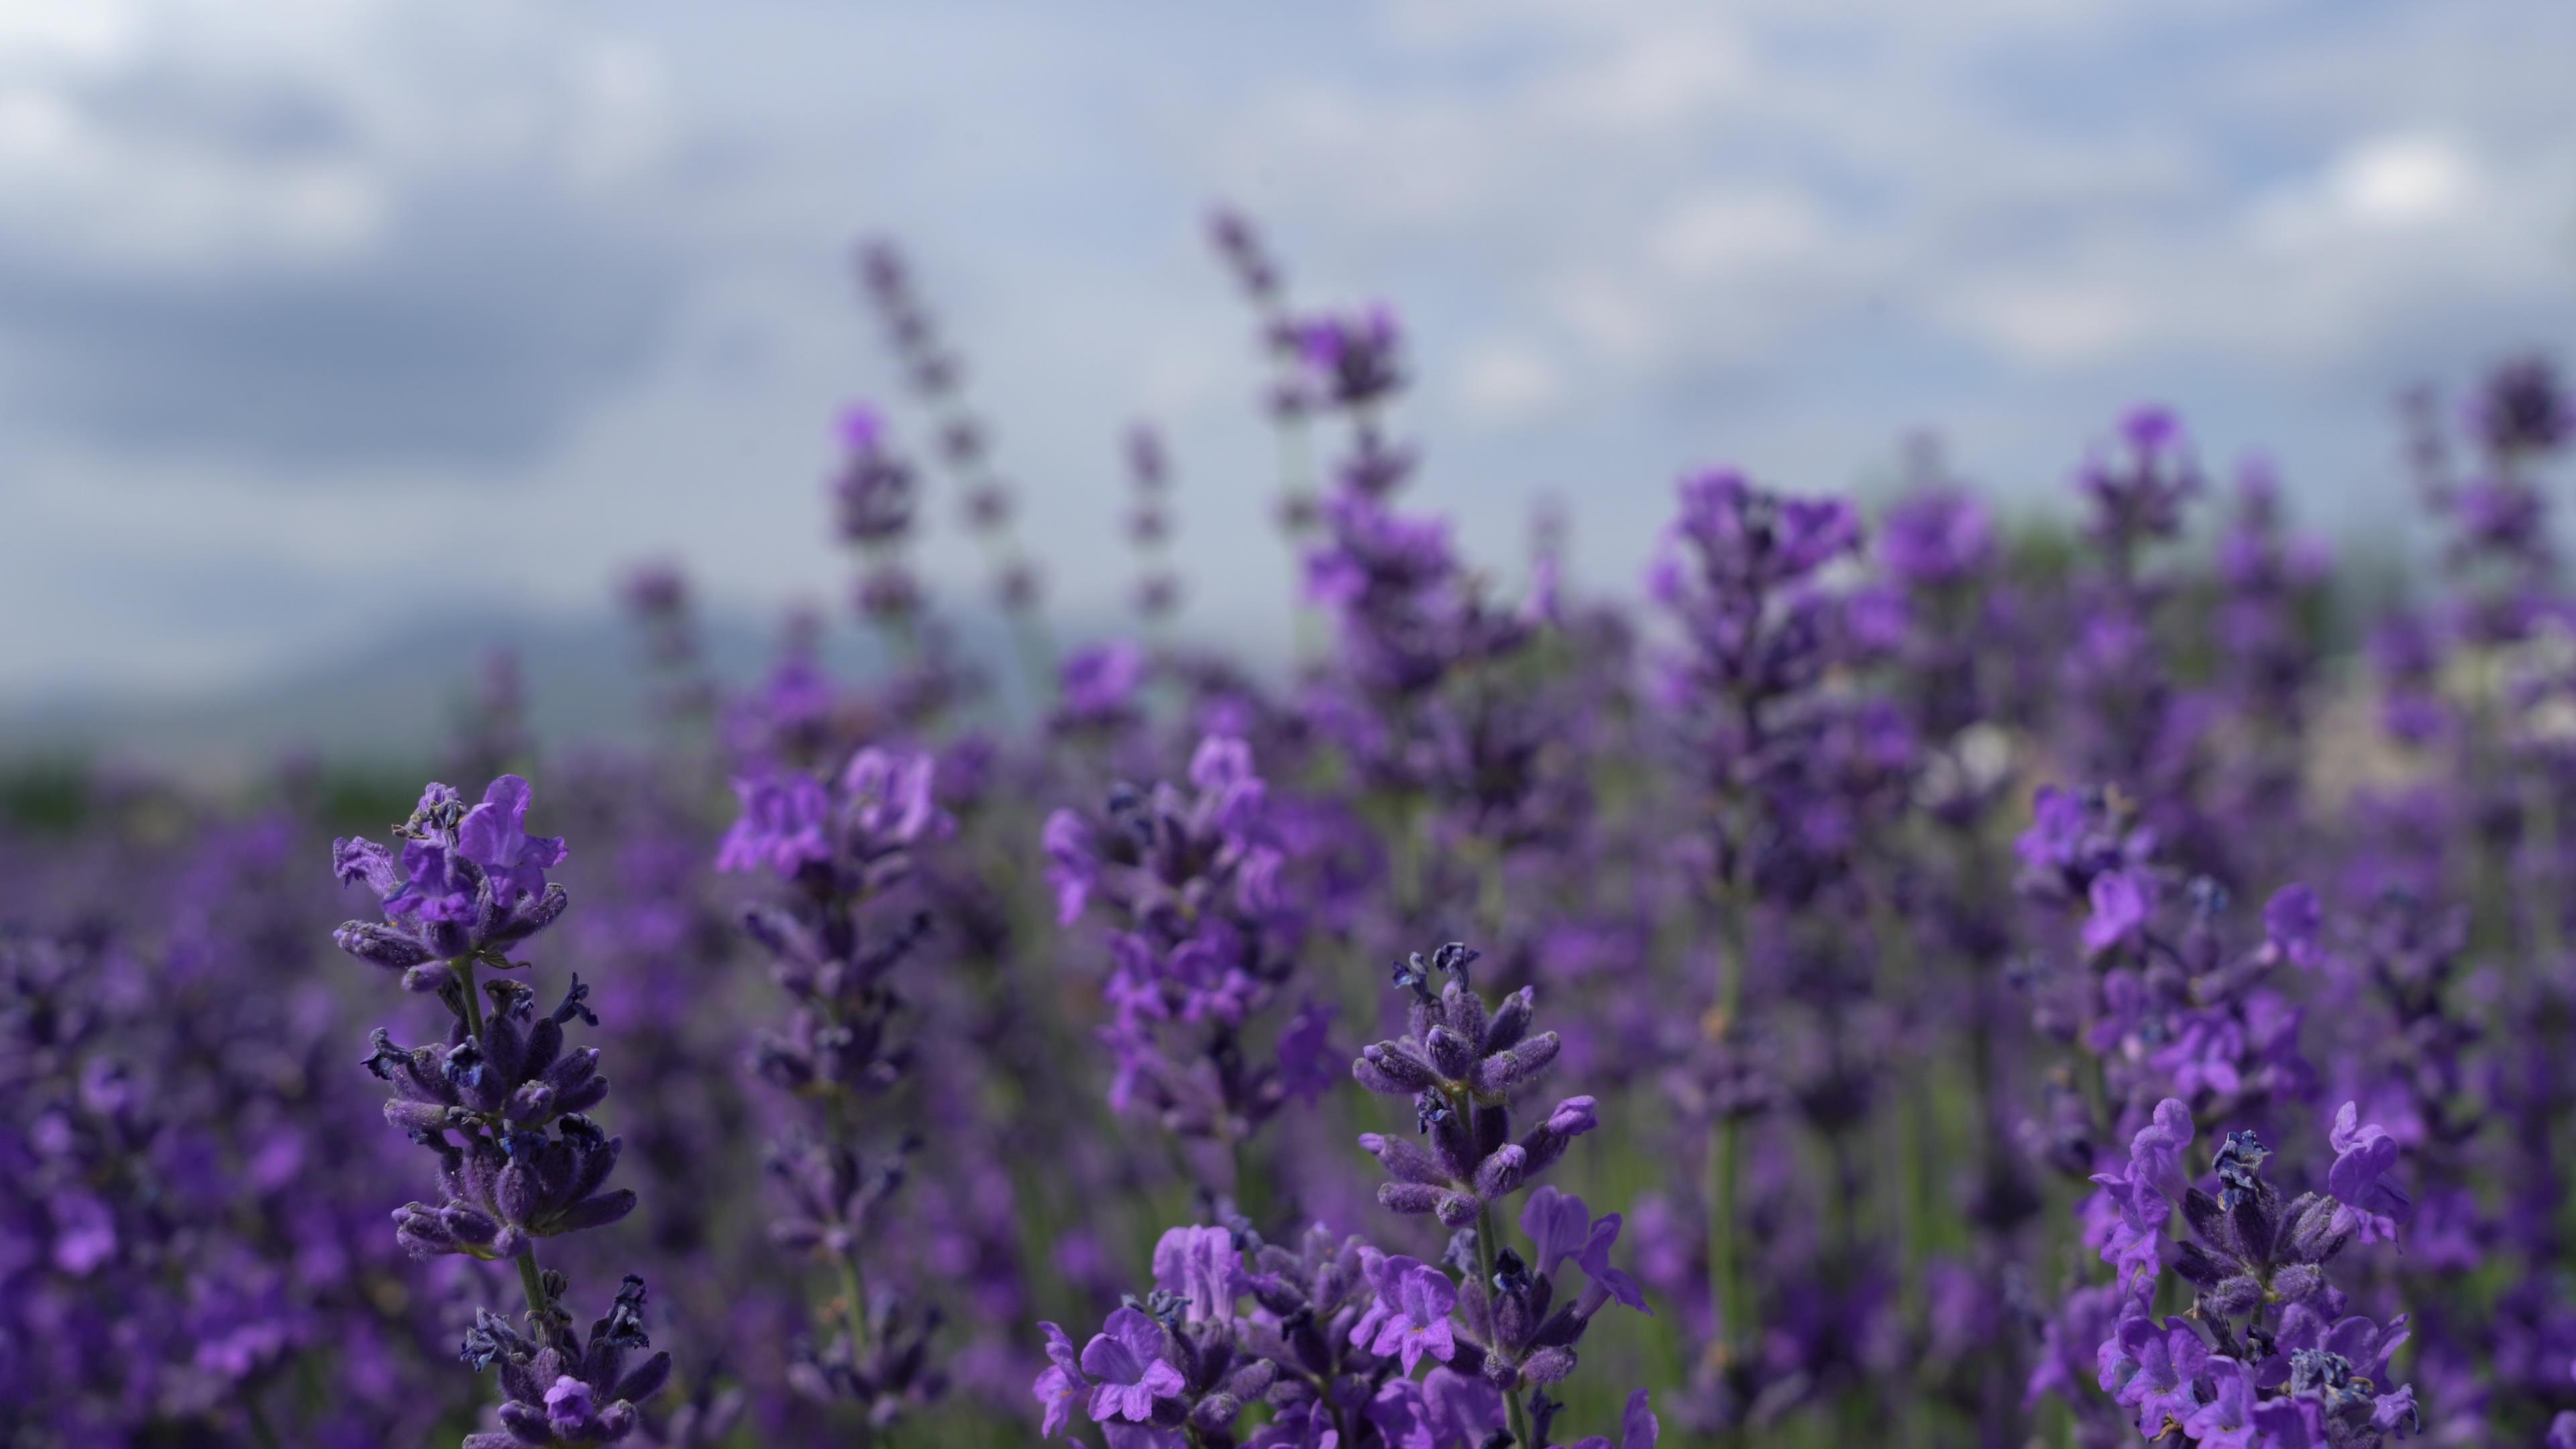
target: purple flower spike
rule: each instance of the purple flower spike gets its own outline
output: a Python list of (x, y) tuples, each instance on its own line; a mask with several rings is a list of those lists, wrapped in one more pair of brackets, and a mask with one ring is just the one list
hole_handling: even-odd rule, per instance
[(1093, 1420), (1104, 1423), (1123, 1417), (1143, 1424), (1151, 1419), (1156, 1397), (1179, 1395), (1185, 1386), (1180, 1372), (1162, 1357), (1167, 1339), (1163, 1328), (1140, 1310), (1122, 1307), (1110, 1315), (1101, 1334), (1095, 1336), (1082, 1351), (1079, 1368), (1100, 1380), (1092, 1389), (1088, 1410)]

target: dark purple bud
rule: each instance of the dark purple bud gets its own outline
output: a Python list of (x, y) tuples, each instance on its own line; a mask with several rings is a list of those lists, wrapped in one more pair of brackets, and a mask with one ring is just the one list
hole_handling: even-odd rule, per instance
[(1488, 1027), (1486, 1008), (1482, 997), (1464, 985), (1464, 964), (1457, 969), (1457, 978), (1443, 989), (1441, 997), (1441, 1014), (1449, 1028), (1459, 1034), (1471, 1045), (1482, 1040)]
[(1506, 1144), (1490, 1156), (1479, 1166), (1474, 1183), (1478, 1195), (1489, 1200), (1499, 1198), (1511, 1192), (1521, 1185), (1528, 1167), (1528, 1154), (1518, 1145)]
[(373, 965), (398, 970), (417, 966), (434, 959), (428, 947), (409, 935), (383, 924), (351, 921), (344, 924), (334, 932), (334, 942), (347, 954)]
[(2188, 1241), (2181, 1244), (2175, 1266), (2176, 1272), (2188, 1282), (2204, 1290), (2213, 1288), (2232, 1274), (2233, 1267), (2219, 1262), (2198, 1243)]
[(2227, 1246), (2232, 1242), (2226, 1228), (2225, 1215), (2217, 1199), (2197, 1187), (2186, 1189), (2181, 1206), (2185, 1222), (2195, 1236), (2212, 1245)]
[(2266, 1263), (2271, 1260), (2278, 1227), (2276, 1212), (2277, 1202), (2268, 1192), (2252, 1191), (2238, 1195), (2228, 1214), (2233, 1237), (2241, 1259), (2250, 1264)]
[(1449, 1081), (1464, 1081), (1477, 1064), (1473, 1040), (1441, 1026), (1433, 1026), (1429, 1032), (1425, 1043), (1432, 1068), (1442, 1078)]
[(383, 1110), (385, 1118), (390, 1125), (411, 1134), (431, 1133), (442, 1131), (450, 1125), (452, 1109), (444, 1105), (396, 1098), (386, 1101)]
[(627, 1374), (615, 1384), (611, 1394), (613, 1400), (640, 1403), (658, 1393), (667, 1382), (671, 1367), (671, 1356), (666, 1352), (660, 1352)]
[(2323, 1271), (2312, 1263), (2296, 1263), (2276, 1271), (2272, 1281), (2273, 1292), (2284, 1302), (2303, 1302), (2319, 1297), (2327, 1287)]
[(498, 1416), (505, 1429), (519, 1442), (534, 1446), (552, 1445), (557, 1442), (547, 1411), (536, 1404), (510, 1399), (499, 1407)]
[(1561, 1381), (1573, 1371), (1576, 1365), (1576, 1355), (1572, 1349), (1564, 1347), (1551, 1347), (1534, 1352), (1522, 1365), (1521, 1377), (1532, 1384), (1549, 1384)]
[(561, 1095), (580, 1087), (590, 1080), (597, 1069), (601, 1053), (595, 1048), (580, 1048), (556, 1058), (541, 1075)]
[(1433, 1150), (1448, 1181), (1463, 1183), (1471, 1181), (1482, 1155), (1477, 1149), (1468, 1126), (1455, 1112), (1435, 1099), (1417, 1104), (1418, 1112), (1425, 1120)]
[(1434, 1214), (1444, 1225), (1454, 1228), (1466, 1227), (1475, 1222), (1482, 1206), (1476, 1196), (1460, 1193), (1451, 1193), (1441, 1198), (1434, 1209)]
[(452, 919), (426, 920), (422, 924), (426, 943), (433, 955), (450, 959), (466, 955), (474, 946), (466, 921)]
[(1516, 1352), (1527, 1342), (1533, 1324), (1528, 1297), (1522, 1294), (1503, 1293), (1490, 1296), (1491, 1332), (1494, 1344), (1499, 1352), (1509, 1353)]
[(1518, 1043), (1526, 1033), (1534, 1012), (1534, 987), (1524, 987), (1504, 999), (1487, 1024), (1480, 1046), (1479, 1056), (1488, 1056), (1507, 1049)]
[(396, 1209), (391, 1215), (396, 1225), (398, 1242), (417, 1258), (425, 1258), (434, 1254), (456, 1251), (456, 1244), (450, 1229), (439, 1211), (423, 1203), (413, 1202)]
[(596, 1192), (613, 1170), (622, 1152), (622, 1138), (601, 1138), (596, 1128), (585, 1119), (566, 1119), (580, 1122), (582, 1131), (568, 1127), (564, 1139), (572, 1148), (577, 1164), (567, 1180), (561, 1195), (568, 1198), (582, 1198)]
[(534, 1022), (529, 1029), (520, 1071), (524, 1077), (546, 1074), (557, 1062), (563, 1043), (562, 1027), (549, 1017)]
[(1233, 1371), (1224, 1383), (1225, 1391), (1245, 1401), (1265, 1396), (1278, 1374), (1278, 1365), (1266, 1357), (1259, 1358)]
[(1361, 1135), (1360, 1145), (1377, 1157), (1389, 1173), (1402, 1182), (1447, 1186), (1452, 1181), (1432, 1154), (1409, 1141), (1372, 1133)]
[(402, 988), (407, 992), (424, 995), (439, 995), (455, 989), (458, 983), (452, 968), (444, 962), (435, 962), (406, 970), (402, 979)]
[(533, 1165), (524, 1156), (514, 1158), (502, 1168), (495, 1183), (493, 1203), (503, 1218), (514, 1224), (526, 1225), (543, 1200), (543, 1189)]
[(508, 1012), (498, 1012), (486, 1020), (482, 1043), (489, 1070), (499, 1085), (505, 1086), (522, 1080), (526, 1043), (525, 1029)]
[(2240, 1274), (2225, 1279), (2201, 1295), (2200, 1302), (2205, 1313), (2228, 1319), (2243, 1317), (2261, 1304), (2264, 1293), (2262, 1282), (2249, 1275)]
[(1480, 1091), (1500, 1093), (1514, 1089), (1536, 1078), (1556, 1058), (1561, 1041), (1555, 1032), (1545, 1032), (1521, 1042), (1506, 1051), (1477, 1062), (1472, 1080)]
[(1382, 1042), (1365, 1048), (1353, 1066), (1354, 1076), (1362, 1085), (1382, 1094), (1409, 1096), (1435, 1087), (1440, 1079), (1431, 1064), (1417, 1055), (1406, 1045), (1395, 1042)]
[(590, 1197), (576, 1203), (557, 1217), (551, 1231), (558, 1234), (582, 1231), (615, 1223), (631, 1213), (639, 1200), (633, 1189), (620, 1189)]
[(458, 1242), (478, 1245), (490, 1243), (497, 1235), (501, 1225), (486, 1214), (472, 1207), (460, 1204), (451, 1204), (439, 1214), (450, 1235)]
[(1450, 1194), (1441, 1188), (1425, 1184), (1398, 1182), (1389, 1182), (1378, 1185), (1377, 1198), (1382, 1206), (1398, 1214), (1419, 1215), (1433, 1213)]
[(497, 920), (483, 935), (487, 944), (498, 946), (517, 944), (545, 929), (561, 916), (568, 906), (568, 894), (560, 883), (548, 882), (542, 895), (523, 899), (514, 911), (496, 914)]
[(558, 1111), (568, 1113), (585, 1112), (603, 1102), (612, 1085), (606, 1077), (592, 1076), (578, 1087), (558, 1090), (555, 1106)]
[(539, 1080), (523, 1083), (510, 1099), (505, 1109), (505, 1115), (515, 1122), (540, 1122), (552, 1114), (555, 1098), (554, 1090)]

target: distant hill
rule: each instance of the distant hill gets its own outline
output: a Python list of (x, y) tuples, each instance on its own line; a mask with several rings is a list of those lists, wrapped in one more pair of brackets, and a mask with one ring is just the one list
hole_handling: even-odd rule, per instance
[[(135, 766), (188, 779), (233, 780), (262, 771), (287, 752), (310, 752), (327, 761), (410, 761), (436, 754), (471, 708), (486, 655), (503, 647), (517, 655), (530, 727), (541, 743), (640, 738), (649, 683), (638, 633), (622, 619), (600, 615), (574, 618), (450, 617), (378, 639), (358, 650), (200, 694), (170, 697), (84, 693), (0, 706), (0, 762), (66, 757)], [(777, 625), (739, 617), (701, 620), (703, 647), (717, 678), (737, 685), (757, 680), (777, 657)], [(956, 621), (958, 643), (999, 680), (1010, 681), (1010, 638), (1005, 620), (989, 614)], [(836, 622), (826, 635), (824, 661), (844, 678), (866, 677), (882, 666), (882, 654), (860, 630)]]

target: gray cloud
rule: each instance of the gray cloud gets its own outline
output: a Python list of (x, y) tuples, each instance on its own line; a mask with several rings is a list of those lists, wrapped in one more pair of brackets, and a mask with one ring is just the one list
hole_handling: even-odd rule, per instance
[(100, 0), (105, 26), (77, 45), (0, 32), (0, 398), (17, 430), (107, 450), (347, 477), (368, 465), (483, 468), (538, 456), (585, 410), (633, 379), (674, 304), (683, 273), (683, 216), (670, 206), (650, 67), (574, 33), (464, 7), (453, 36), (422, 36), (391, 6), (299, 14), (294, 5), (244, 18), (237, 34), (209, 35), (179, 6)]
[(673, 302), (675, 258), (605, 219), (565, 206), (547, 186), (485, 182), (410, 194), (386, 224), (391, 240), (361, 257), (241, 274), (105, 275), (45, 257), (0, 256), (0, 345), (11, 354), (9, 398), (20, 425), (70, 433), (100, 447), (288, 465), (311, 472), (393, 462), (414, 468), (520, 462), (556, 443), (572, 419), (631, 379), (644, 363)]
[[(1810, 490), (1881, 479), (1901, 433), (1937, 423), (1975, 474), (2044, 498), (2092, 432), (2141, 395), (2178, 402), (2221, 457), (2260, 443), (2348, 529), (2401, 493), (2384, 403), (2402, 381), (2462, 379), (2483, 356), (2576, 327), (2567, 279), (2576, 154), (2555, 60), (2576, 45), (2576, 14), (2554, 0), (2473, 0), (2438, 8), (2325, 0), (1990, 0), (1705, 4), (1697, 0), (1417, 0), (1266, 15), (1172, 3), (1081, 15), (1035, 0), (881, 8), (788, 0), (534, 8), (508, 0), (286, 0), (210, 13), (174, 0), (64, 0), (51, 37), (0, 22), (0, 514), (0, 611), (60, 607), (62, 579), (116, 577), (122, 602), (0, 644), (0, 692), (45, 678), (161, 677), (206, 657), (284, 667), (328, 643), (306, 620), (375, 629), (459, 595), (557, 614), (592, 602), (621, 559), (680, 550), (715, 596), (744, 610), (845, 589), (817, 502), (836, 408), (891, 383), (842, 271), (849, 233), (883, 227), (914, 241), (1069, 611), (1101, 618), (1124, 582), (1114, 430), (1144, 412), (1171, 429), (1198, 617), (1280, 636), (1287, 570), (1262, 518), (1274, 454), (1246, 404), (1258, 385), (1240, 314), (1192, 233), (1207, 200), (1236, 199), (1272, 224), (1305, 302), (1387, 297), (1404, 310), (1423, 386), (1399, 420), (1428, 443), (1421, 493), (1487, 558), (1517, 557), (1528, 498), (1552, 487), (1578, 496), (1578, 567), (1595, 584), (1627, 586), (1685, 464), (1736, 460)], [(981, 587), (977, 552), (948, 531), (924, 549), (933, 583), (952, 594)], [(273, 584), (207, 610), (227, 571)]]

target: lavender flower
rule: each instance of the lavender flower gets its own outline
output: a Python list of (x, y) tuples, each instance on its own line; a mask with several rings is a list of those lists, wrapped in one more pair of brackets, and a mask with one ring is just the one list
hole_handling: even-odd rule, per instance
[(636, 1404), (657, 1394), (668, 1380), (672, 1359), (661, 1351), (631, 1369), (626, 1366), (628, 1353), (651, 1346), (642, 1324), (644, 1280), (629, 1275), (607, 1315), (593, 1323), (585, 1339), (576, 1339), (566, 1321), (534, 1339), (487, 1312), (478, 1312), (476, 1324), (466, 1335), (462, 1358), (477, 1370), (496, 1365), (506, 1397), (498, 1413), (505, 1432), (470, 1434), (464, 1441), (465, 1449), (518, 1449), (522, 1446), (611, 1444), (627, 1440), (642, 1422)]
[(384, 848), (360, 839), (333, 843), (334, 872), (343, 885), (361, 881), (385, 900), (388, 916), (422, 923), (407, 935), (346, 924), (336, 936), (343, 948), (382, 965), (395, 942), (422, 953), (405, 964), (407, 988), (435, 993), (454, 1016), (444, 1046), (401, 1047), (379, 1026), (363, 1066), (396, 1089), (384, 1118), (434, 1154), (443, 1203), (409, 1202), (395, 1212), (396, 1238), (417, 1259), (446, 1254), (515, 1262), (528, 1311), (520, 1328), (479, 1309), (463, 1355), (477, 1370), (499, 1361), (507, 1398), (498, 1412), (506, 1433), (469, 1435), (467, 1449), (617, 1442), (637, 1427), (634, 1401), (650, 1397), (669, 1375), (667, 1353), (627, 1374), (623, 1352), (648, 1345), (641, 1328), (642, 1280), (632, 1276), (584, 1344), (571, 1336), (564, 1275), (539, 1269), (535, 1241), (615, 1224), (634, 1211), (636, 1192), (606, 1185), (624, 1146), (585, 1115), (608, 1095), (596, 1048), (567, 1049), (563, 1027), (572, 1020), (600, 1024), (577, 974), (552, 1012), (538, 1017), (532, 987), (503, 977), (484, 984), (491, 1010), (478, 1002), (476, 966), (514, 967), (501, 948), (527, 938), (562, 914), (567, 893), (543, 875), (568, 855), (563, 839), (525, 833), (532, 793), (525, 779), (503, 775), (470, 811), (455, 790), (432, 783), (402, 833), (407, 879), (396, 885)]

